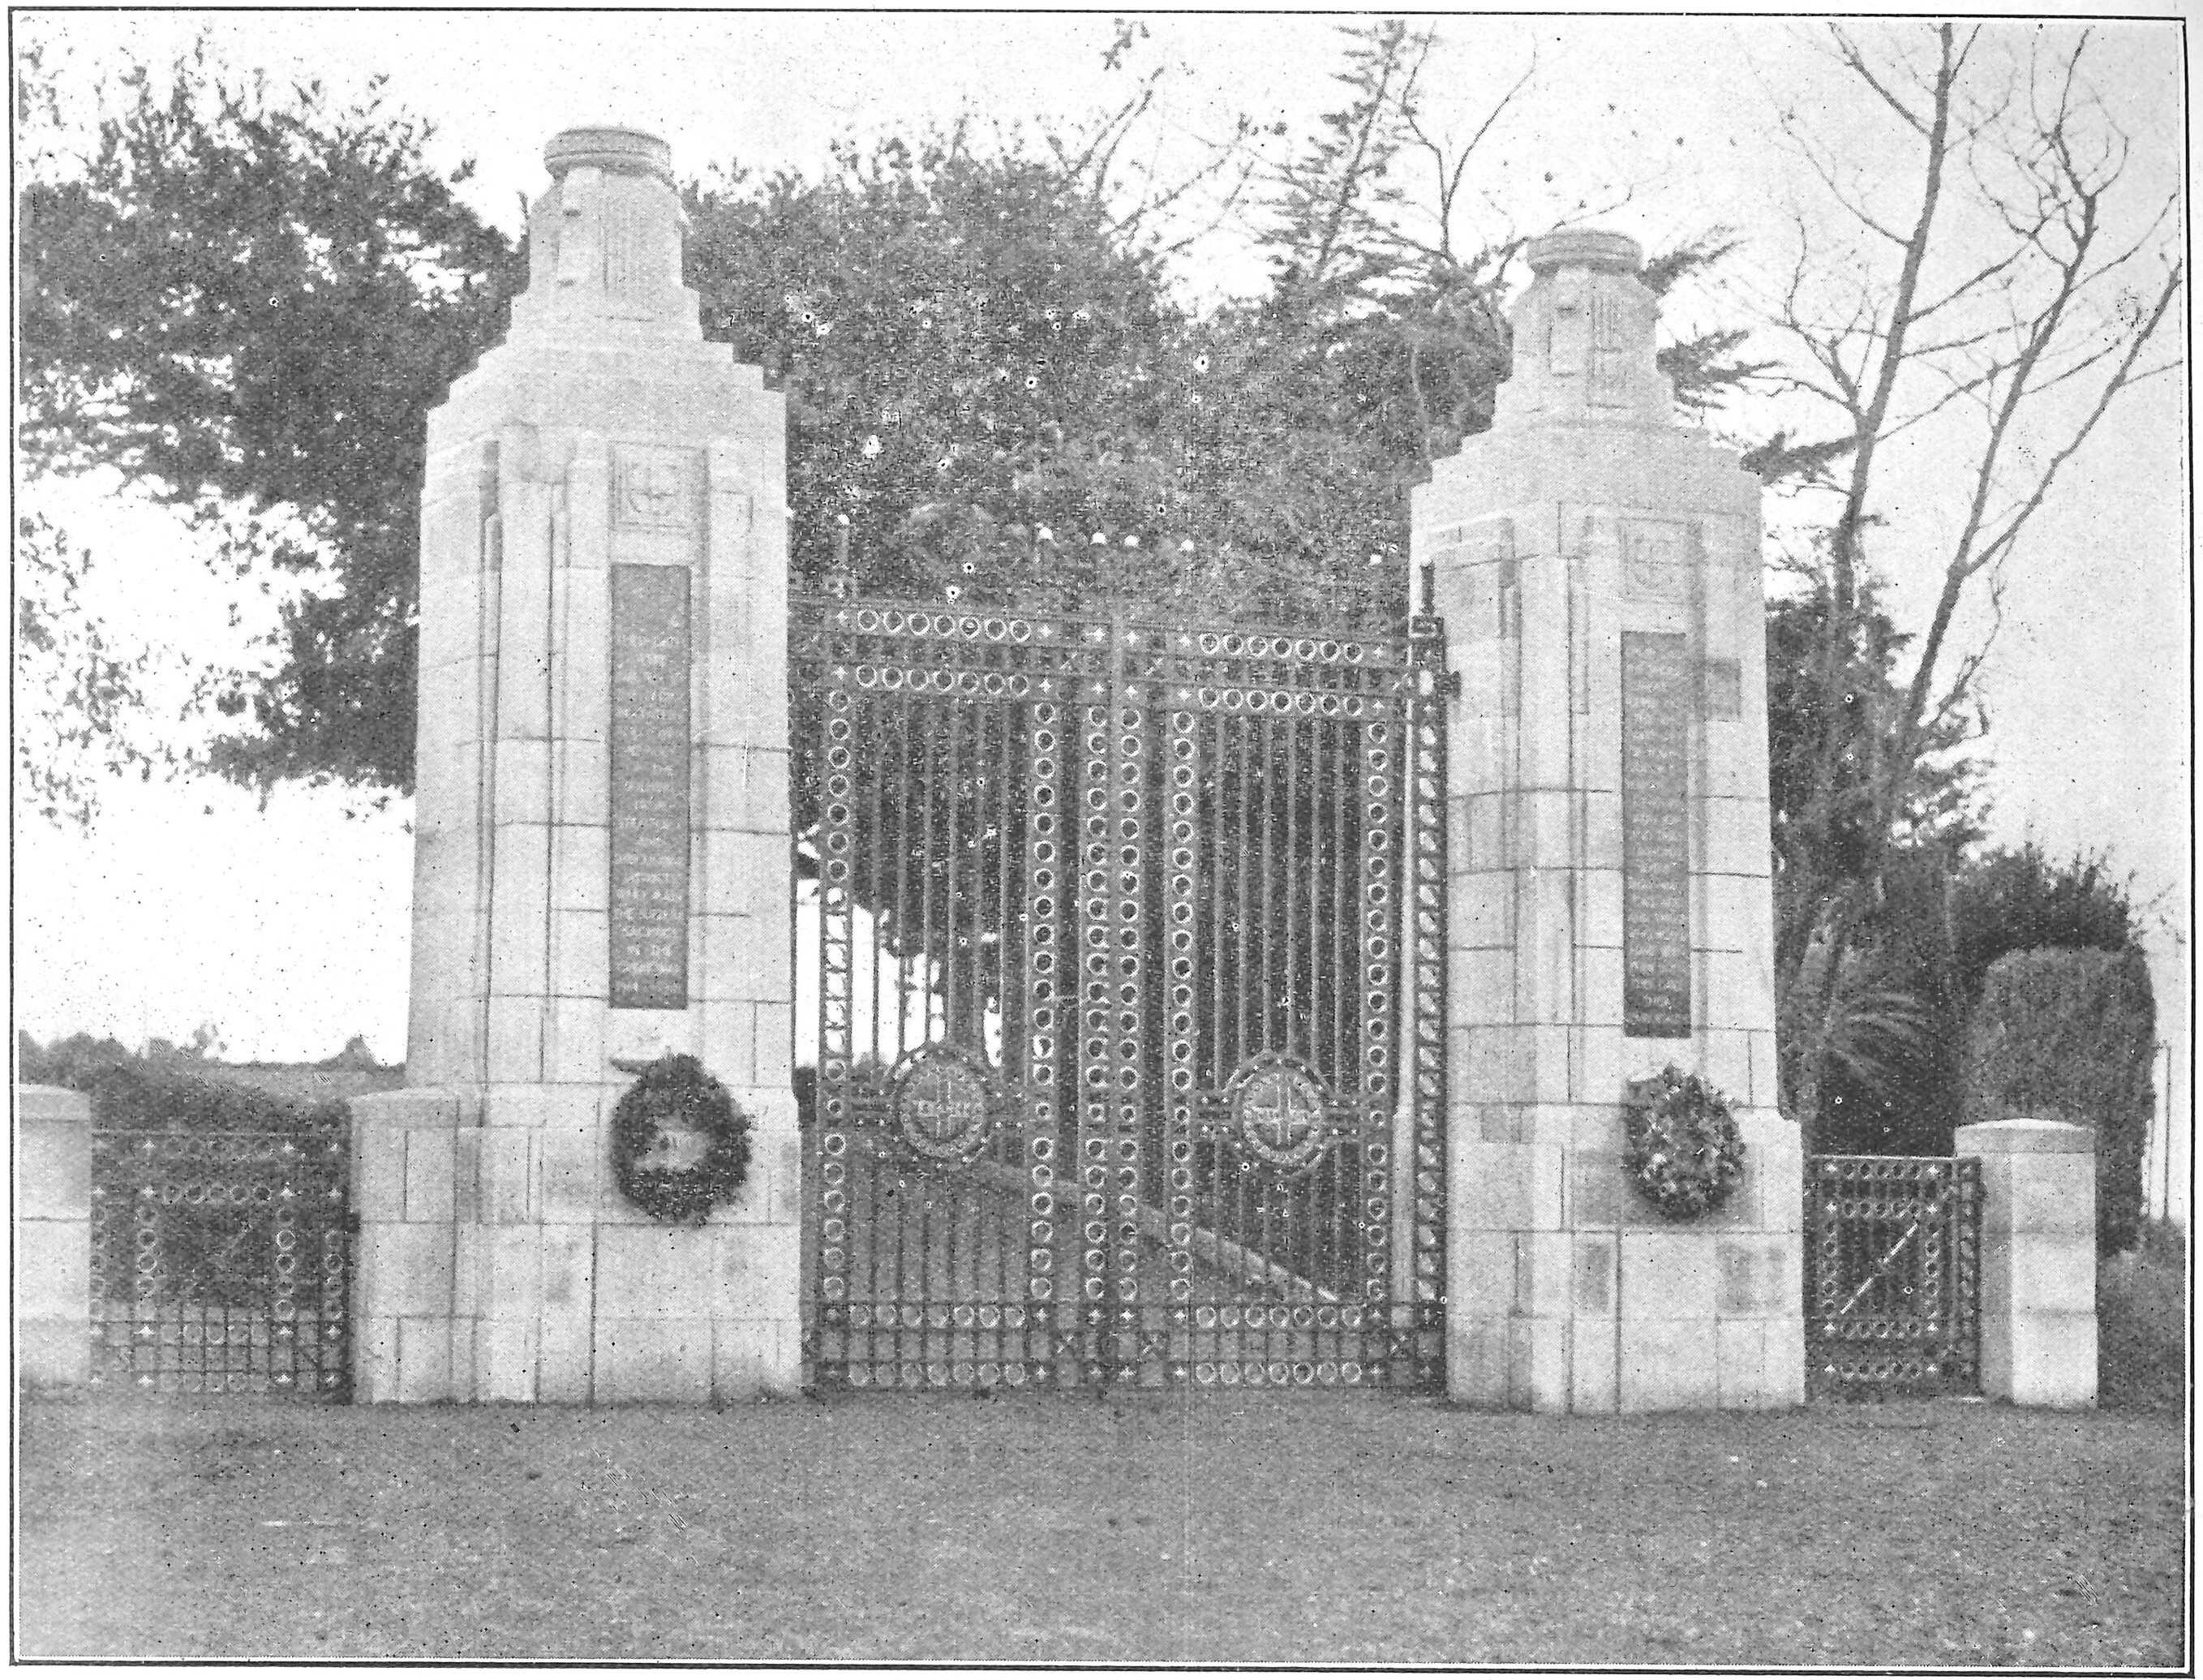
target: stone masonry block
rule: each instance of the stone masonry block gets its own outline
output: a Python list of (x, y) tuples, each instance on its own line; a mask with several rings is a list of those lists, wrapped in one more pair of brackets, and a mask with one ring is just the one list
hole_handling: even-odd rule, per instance
[(1575, 1320), (1570, 1326), (1570, 1383), (1569, 1410), (1576, 1415), (1609, 1415), (1618, 1409), (1618, 1334), (1614, 1319)]
[(625, 1317), (599, 1316), (596, 1324), (594, 1399), (601, 1405), (654, 1400), (699, 1404), (711, 1399), (712, 1390), (712, 1322), (706, 1317)]
[(722, 1319), (749, 1320), (760, 1319), (794, 1320), (800, 1312), (800, 1234), (799, 1227), (761, 1224), (718, 1230), (713, 1255), (716, 1277), (712, 1315)]
[(697, 919), (702, 953), (702, 997), (707, 1001), (786, 1001), (793, 993), (792, 937), (788, 919), (784, 914), (751, 914), (708, 915)]
[(551, 837), (549, 867), (550, 908), (554, 910), (609, 911), (610, 835), (608, 828), (564, 823), (554, 830)]
[(1517, 1316), (1509, 1322), (1509, 1401), (1511, 1408), (1556, 1416), (1567, 1412), (1570, 1394), (1568, 1364), (1574, 1328), (1568, 1321)]
[(795, 1380), (783, 1352), (785, 1327), (777, 1321), (753, 1320), (734, 1322), (721, 1320), (713, 1322), (712, 1398), (720, 1404), (748, 1400), (768, 1395), (783, 1395), (793, 1392)]
[(23, 1220), (19, 1222), (15, 1287), (16, 1311), (20, 1321), (63, 1321), (77, 1325), (80, 1340), (88, 1338), (88, 1305), (90, 1296), (90, 1240), (88, 1220)]
[(1569, 1096), (1573, 1102), (1594, 1105), (1610, 1104), (1617, 1101), (1626, 1085), (1622, 1071), (1626, 1058), (1626, 1041), (1619, 1025), (1593, 1025), (1569, 1029)]
[(608, 744), (599, 740), (561, 739), (551, 743), (554, 810), (561, 822), (587, 826), (610, 825), (610, 758)]
[(594, 1219), (603, 1199), (611, 1194), (605, 1137), (599, 1126), (594, 1122), (584, 1127), (546, 1128), (540, 1134), (538, 1186), (543, 1216), (552, 1221)]
[(586, 1312), (546, 1316), (537, 1326), (536, 1399), (546, 1404), (587, 1405), (594, 1394), (594, 1340), (591, 1322)]
[(605, 1063), (605, 1005), (595, 998), (555, 997), (545, 1004), (546, 1030), (544, 1068), (546, 1080), (557, 1083), (594, 1086), (602, 1082), (610, 1071)]
[(403, 1317), (448, 1316), (452, 1308), (453, 1281), (453, 1233), (448, 1223), (364, 1224), (356, 1240), (356, 1253), (363, 1297), (363, 1316)]
[(595, 1283), (596, 1228), (587, 1223), (554, 1222), (542, 1226), (540, 1239), (540, 1289), (545, 1321), (578, 1315), (588, 1316)]
[(1509, 1022), (1515, 1020), (1515, 952), (1504, 947), (1456, 949), (1449, 954), (1449, 1005), (1456, 1020), (1477, 1022)]
[(493, 778), (494, 819), (499, 824), (543, 825), (552, 819), (550, 742), (540, 739), (500, 741), (495, 753)]
[(476, 1218), (490, 1225), (513, 1225), (532, 1222), (537, 1216), (535, 1175), (537, 1141), (532, 1131), (510, 1127), (483, 1128), (476, 1133), (477, 1160)]
[(1511, 1312), (1515, 1302), (1517, 1239), (1514, 1231), (1467, 1228), (1452, 1232), (1447, 1249), (1450, 1275), (1447, 1293), (1450, 1311), (1473, 1315)]
[(1618, 1387), (1619, 1409), (1626, 1413), (1673, 1410), (1714, 1409), (1720, 1404), (1719, 1370), (1716, 1322), (1711, 1317), (1642, 1319), (1625, 1315), (1618, 1326), (1619, 1359)]
[(1764, 1409), (1768, 1403), (1767, 1339), (1765, 1322), (1757, 1319), (1722, 1321), (1716, 1327), (1716, 1357), (1720, 1407), (1725, 1410)]
[(452, 1320), (447, 1316), (399, 1317), (397, 1326), (397, 1361), (393, 1399), (409, 1404), (428, 1403), (452, 1399), (451, 1358)]
[(1981, 1245), (1981, 1286), (1983, 1312), (2093, 1313), (2096, 1298), (2096, 1254), (2093, 1234), (2063, 1233), (1995, 1233), (1984, 1231)]
[(477, 1325), (475, 1340), (475, 1396), (483, 1402), (532, 1403), (538, 1399), (536, 1378), (540, 1342), (540, 1328), (534, 1320), (486, 1319)]
[(1619, 868), (1586, 870), (1578, 878), (1578, 901), (1574, 932), (1575, 942), (1583, 948), (1619, 950), (1622, 944), (1623, 874)]
[(1984, 1310), (1981, 1325), (1982, 1383), (1985, 1395), (2018, 1405), (2070, 1409), (2093, 1407), (2097, 1400), (2099, 1328), (2094, 1312), (1991, 1314)]
[(784, 920), (791, 873), (789, 840), (786, 830), (771, 832), (707, 831), (699, 835), (702, 883), (701, 908), (706, 914), (756, 917), (776, 922)]
[[(1515, 935), (1515, 887), (1512, 873), (1501, 872), (1466, 873), (1461, 869), (1458, 857), (1448, 860), (1453, 871), (1449, 880), (1449, 944), (1457, 948), (1511, 949)], [(1453, 1020), (1462, 1020), (1456, 1011)]]
[(16, 1127), (15, 1160), (15, 1216), (18, 1220), (88, 1218), (91, 1197), (91, 1127), (89, 1120), (42, 1121), (19, 1117)]
[(1564, 1230), (1525, 1232), (1516, 1238), (1517, 1260), (1516, 1310), (1538, 1317), (1562, 1318), (1569, 1316), (1573, 1304), (1576, 1239)]
[(1613, 1237), (1576, 1235), (1572, 1243), (1573, 1264), (1570, 1299), (1574, 1312), (1580, 1317), (1611, 1318), (1615, 1314), (1619, 1288), (1619, 1242)]
[(417, 1128), (407, 1133), (405, 1156), (405, 1217), (407, 1221), (449, 1222), (455, 1216), (456, 1133)]
[(398, 1352), (398, 1320), (391, 1316), (358, 1317), (354, 1325), (353, 1362), (353, 1397), (356, 1404), (385, 1404), (397, 1399)]
[(363, 1222), (399, 1221), (405, 1216), (405, 1159), (408, 1130), (392, 1127), (363, 1127), (355, 1124), (351, 1159), (351, 1209)]
[(1716, 1243), (1718, 1272), (1717, 1314), (1724, 1319), (1773, 1317), (1796, 1311), (1802, 1286), (1799, 1270), (1802, 1258), (1798, 1241), (1792, 1237), (1720, 1237)]
[(1627, 1231), (1621, 1235), (1621, 1288), (1618, 1310), (1629, 1320), (1666, 1318), (1712, 1321), (1716, 1314), (1717, 1260), (1715, 1241), (1692, 1232)]
[(552, 997), (603, 999), (609, 994), (609, 914), (602, 911), (558, 911), (551, 914), (549, 937), (549, 985)]
[(490, 1081), (523, 1083), (540, 1080), (544, 1075), (544, 1013), (539, 998), (525, 997), (492, 997), (487, 1006), (487, 1073)]
[(1698, 852), (1698, 867), (1707, 873), (1763, 878), (1771, 873), (1771, 846), (1768, 803), (1763, 798), (1717, 798), (1697, 802), (1700, 806), (1698, 831), (1703, 837), (1703, 849)]
[(535, 1322), (542, 1304), (542, 1227), (484, 1227), (482, 1286), (480, 1294), (480, 1313), (485, 1317)]
[(714, 1315), (718, 1289), (712, 1253), (722, 1239), (710, 1228), (604, 1225), (598, 1231), (596, 1306), (599, 1319), (707, 1319)]
[(1446, 1370), (1449, 1398), (1461, 1405), (1503, 1410), (1509, 1404), (1509, 1316), (1448, 1312), (1445, 1324)]

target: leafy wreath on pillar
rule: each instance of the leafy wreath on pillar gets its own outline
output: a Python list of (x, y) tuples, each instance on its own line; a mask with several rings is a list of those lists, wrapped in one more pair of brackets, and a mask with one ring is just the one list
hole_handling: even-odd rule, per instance
[(1655, 1077), (1633, 1082), (1625, 1115), (1627, 1143), (1623, 1162), (1639, 1192), (1669, 1220), (1688, 1220), (1717, 1210), (1727, 1200), (1743, 1175), (1745, 1149), (1726, 1096), (1695, 1074), (1685, 1074), (1671, 1063)]
[[(612, 1111), (611, 1152), (615, 1182), (629, 1201), (662, 1221), (703, 1222), (714, 1205), (733, 1199), (747, 1179), (752, 1118), (694, 1056), (673, 1054), (641, 1065), (615, 1063), (639, 1076)], [(685, 1152), (696, 1157), (676, 1165)]]

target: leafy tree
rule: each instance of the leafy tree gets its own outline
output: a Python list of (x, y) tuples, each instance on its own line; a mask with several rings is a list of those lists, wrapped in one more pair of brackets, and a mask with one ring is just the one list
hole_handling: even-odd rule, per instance
[(1954, 958), (1967, 998), (1978, 1000), (1987, 968), (2009, 951), (2054, 948), (2119, 952), (2139, 948), (2129, 881), (2114, 877), (2107, 854), (2078, 850), (2064, 862), (2054, 861), (2031, 839), (2018, 848), (1994, 849), (1962, 871), (1956, 880), (1953, 908)]
[[(1943, 22), (1869, 35), (1846, 23), (1828, 27), (1830, 57), (1909, 161), (1902, 169), (1865, 166), (1828, 148), (1820, 110), (1782, 110), (1783, 138), (1826, 191), (1827, 214), (1798, 219), (1799, 249), (1771, 322), (1796, 352), (1782, 383), (1814, 416), (1811, 441), (1783, 447), (1834, 507), (1817, 566), (1820, 640), (1808, 660), (1792, 822), (1822, 858), (1852, 853), (1843, 868), (1796, 884), (1810, 901), (1810, 931), (1785, 940), (1781, 969), (1787, 1096), (1812, 1137), (1851, 949), (1874, 941), (1873, 926), (1940, 743), (1967, 712), (1986, 649), (1959, 653), (1948, 645), (1961, 601), (1984, 593), (1997, 606), (2004, 566), (2106, 413), (2136, 383), (2172, 365), (2158, 337), (2184, 283), (2176, 199), (2127, 208), (2129, 146), (2087, 83), (2088, 33), (1998, 40), (1992, 24)], [(1875, 752), (1862, 778), (1852, 671), (1860, 648), (1874, 642), (1869, 535), (1940, 573), (1935, 602), (1891, 708), (1865, 728)], [(1893, 440), (1917, 429), (1937, 440), (1960, 515), (1942, 535), (1895, 523), (1878, 470)]]
[[(284, 613), (281, 667), (249, 701), (257, 731), (219, 744), (215, 767), (249, 783), (299, 778), (406, 786), (410, 774), (417, 513), (425, 411), (497, 331), (520, 271), (513, 248), (465, 207), (422, 156), (431, 129), (369, 95), (353, 106), (334, 104), (316, 83), (283, 90), (223, 77), (198, 52), (177, 65), (165, 96), (142, 67), (124, 73), (91, 154), (31, 180), (20, 194), (21, 443), (34, 470), (71, 472), (104, 464), (221, 533), (238, 561), (302, 575), (310, 587)], [(34, 64), (18, 92), (24, 110), (38, 96)], [(223, 709), (241, 713), (249, 697), (232, 693)]]
[(80, 595), (81, 586), (93, 565), (92, 556), (43, 514), (32, 512), (17, 520), (16, 683), (19, 697), (43, 696), (45, 706), (19, 705), (15, 744), (17, 796), (49, 821), (90, 828), (98, 810), (98, 781), (103, 773), (134, 771), (146, 779), (176, 760), (173, 748), (142, 745), (130, 725), (147, 707), (142, 682), (157, 660), (152, 648), (118, 647)]

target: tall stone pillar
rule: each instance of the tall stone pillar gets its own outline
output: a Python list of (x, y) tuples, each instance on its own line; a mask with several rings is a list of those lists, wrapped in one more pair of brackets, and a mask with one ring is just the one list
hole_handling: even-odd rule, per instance
[[(695, 293), (682, 286), (682, 216), (664, 144), (624, 128), (566, 131), (546, 149), (552, 185), (529, 212), (529, 279), (508, 333), (429, 417), (422, 521), (415, 889), (407, 1091), (358, 1102), (360, 1398), (574, 1401), (737, 1397), (796, 1382), (799, 1156), (793, 1091), (783, 404), (754, 369), (701, 338)], [(608, 1121), (633, 1066), (670, 1051), (695, 1055), (756, 1120), (747, 1186), (700, 1227), (664, 1226), (623, 1201), (609, 1171)]]
[[(1448, 1372), (1453, 1395), (1470, 1402), (1550, 1412), (1785, 1405), (1802, 1401), (1801, 1160), (1796, 1128), (1777, 1112), (1759, 488), (1732, 454), (1673, 421), (1671, 386), (1655, 367), (1656, 300), (1637, 278), (1640, 253), (1625, 237), (1577, 231), (1532, 242), (1534, 281), (1514, 311), (1515, 362), (1491, 429), (1439, 464), (1414, 499), (1414, 552), (1430, 566), (1463, 692), (1450, 726)], [(1729, 1097), (1748, 1147), (1745, 1181), (1716, 1215), (1674, 1223), (1635, 1192), (1621, 1166), (1629, 1085), (1671, 1064), (1708, 1079)]]

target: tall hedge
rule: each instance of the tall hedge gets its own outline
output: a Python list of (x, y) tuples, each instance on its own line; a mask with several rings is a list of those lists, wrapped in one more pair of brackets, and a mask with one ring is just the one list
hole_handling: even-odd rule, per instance
[(2062, 1120), (2090, 1127), (2095, 1133), (2098, 1246), (2107, 1254), (2132, 1247), (2140, 1235), (2142, 1204), (2141, 1158), (2152, 1118), (2154, 1005), (2146, 961), (2138, 949), (2122, 951), (2041, 949), (2009, 953), (1990, 965), (1972, 1025), (1966, 1117), (1969, 1121), (2025, 1117)]

